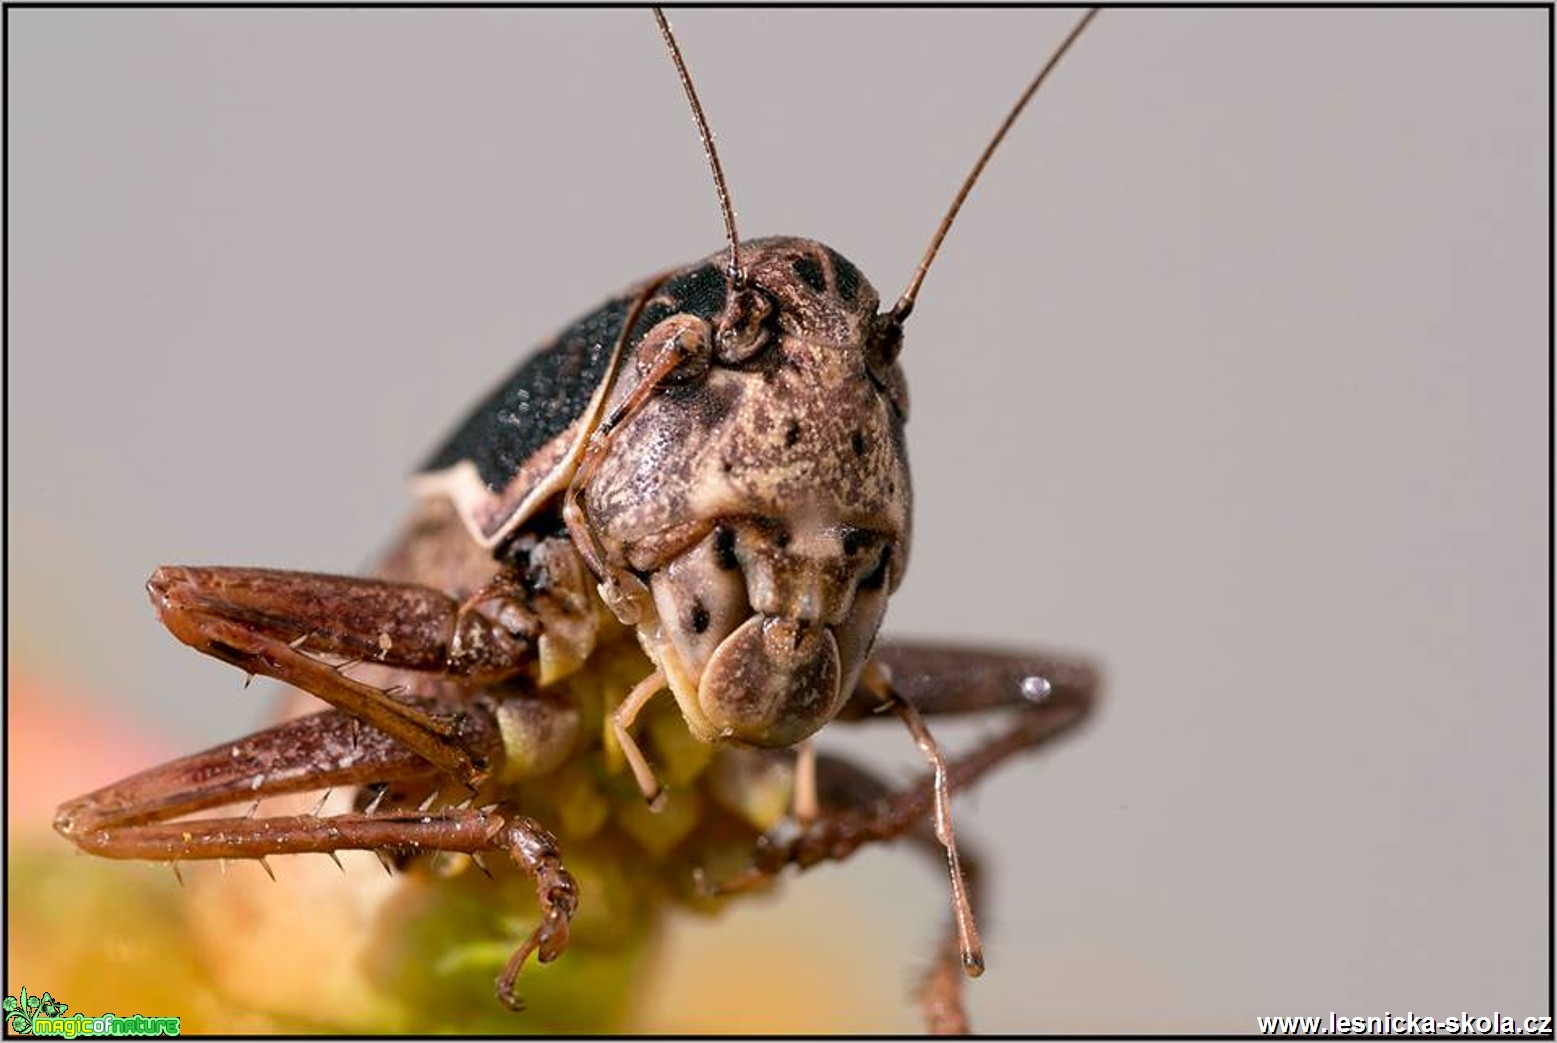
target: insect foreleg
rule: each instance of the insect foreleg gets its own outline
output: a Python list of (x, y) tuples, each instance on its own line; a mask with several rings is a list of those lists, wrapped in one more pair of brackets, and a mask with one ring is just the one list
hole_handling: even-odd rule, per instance
[[(717, 895), (755, 888), (790, 864), (805, 869), (823, 861), (842, 861), (866, 844), (897, 839), (925, 820), (934, 805), (935, 778), (934, 774), (869, 806), (823, 812), (812, 825), (787, 842), (759, 844), (751, 866), (737, 878), (719, 883), (709, 891)], [(1057, 705), (1048, 712), (1038, 711), (1020, 714), (1012, 726), (965, 754), (947, 762), (945, 776), (948, 787), (954, 791), (971, 784), (1007, 758), (1047, 740), (1077, 722), (1084, 713), (1075, 706)]]
[[(941, 1035), (968, 1035), (970, 1028), (963, 1002), (963, 988), (966, 979), (960, 930), (955, 917), (947, 925), (937, 945), (932, 961), (917, 984), (916, 992), (929, 1033)], [(979, 882), (982, 878), (981, 861), (965, 842), (961, 848), (961, 870), (972, 906), (978, 908)], [(916, 848), (932, 859), (940, 860), (942, 846), (929, 828), (916, 828), (908, 834)]]
[(658, 811), (664, 807), (665, 792), (633, 737), (630, 730), (638, 715), (649, 700), (665, 688), (665, 674), (657, 668), (652, 674), (637, 685), (609, 717), (608, 724), (632, 771), (639, 788), (651, 810)]
[(376, 687), (347, 677), (341, 668), (307, 655), (305, 647), (331, 654), (363, 655), (385, 665), (487, 678), (511, 676), (534, 666), (533, 643), (528, 636), (512, 633), (479, 612), (461, 612), (459, 602), (429, 587), (355, 578), (256, 569), (163, 567), (151, 576), (147, 586), (162, 621), (176, 637), (198, 650), (253, 673), (273, 677), (307, 691), (403, 743), (433, 765), (474, 788), (490, 773), (490, 763), (459, 739), (457, 721), (432, 715)]
[(796, 823), (802, 827), (809, 826), (819, 814), (820, 802), (817, 773), (817, 755), (814, 741), (809, 738), (800, 743), (797, 749), (794, 773), (794, 792), (791, 803), (791, 814)]
[[(969, 1026), (963, 1003), (964, 975), (958, 926), (953, 918), (938, 942), (930, 965), (919, 982), (916, 991), (928, 1031), (933, 1034), (967, 1035)], [(816, 769), (818, 796), (822, 808), (843, 811), (867, 807), (892, 796), (891, 787), (876, 775), (854, 763), (836, 756), (823, 755), (818, 758)], [(944, 860), (943, 848), (931, 825), (922, 819), (904, 834), (918, 852), (937, 862)], [(983, 876), (980, 857), (964, 843), (962, 847), (961, 866), (971, 904), (978, 907)]]
[(954, 915), (960, 946), (962, 963), (969, 977), (982, 974), (984, 967), (982, 948), (962, 867), (950, 811), (950, 786), (946, 761), (919, 711), (914, 704), (892, 688), (884, 669), (873, 670), (867, 669), (867, 677), (862, 679), (862, 686), (872, 689), (906, 725), (933, 771), (934, 835), (945, 849), (953, 898)]
[[(805, 869), (820, 862), (843, 860), (868, 843), (893, 840), (925, 828), (933, 809), (944, 809), (946, 794), (969, 785), (1009, 757), (1048, 740), (1078, 723), (1089, 710), (1098, 686), (1094, 668), (1077, 661), (1038, 655), (1016, 655), (942, 646), (888, 644), (874, 658), (884, 669), (873, 684), (862, 684), (840, 718), (858, 720), (892, 707), (893, 701), (910, 708), (907, 716), (1013, 709), (1006, 728), (960, 756), (943, 762), (932, 774), (913, 785), (862, 804), (829, 805), (813, 823), (786, 842), (765, 841), (756, 848), (752, 863), (741, 875), (703, 890), (716, 894), (757, 888), (790, 864)], [(971, 902), (964, 893), (956, 902), (956, 915), (971, 917)], [(881, 677), (889, 677), (894, 700), (882, 704)], [(958, 946), (965, 969), (970, 949), (965, 940)]]
[[(1060, 699), (1084, 709), (1096, 685), (1095, 678), (1084, 665), (1034, 657), (948, 648), (886, 645), (868, 665), (852, 701), (873, 700), (877, 711), (889, 709), (906, 725), (931, 769), (934, 835), (946, 851), (962, 965), (968, 976), (978, 976), (984, 969), (982, 948), (955, 837), (950, 807), (952, 787), (949, 765), (924, 720), (924, 712), (963, 712), (1003, 706), (1022, 707), (1010, 735), (1023, 735), (1038, 707), (1056, 695), (1056, 684), (1045, 674), (1055, 675), (1065, 687)], [(901, 668), (913, 698), (897, 687), (896, 670)]]

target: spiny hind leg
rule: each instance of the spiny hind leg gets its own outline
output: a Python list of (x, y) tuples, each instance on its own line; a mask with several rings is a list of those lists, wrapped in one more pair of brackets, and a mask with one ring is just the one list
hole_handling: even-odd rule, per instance
[(539, 922), (513, 954), (496, 982), (497, 998), (513, 1010), (523, 1009), (514, 987), (520, 971), (531, 954), (542, 964), (556, 959), (568, 945), (570, 922), (579, 902), (576, 882), (564, 865), (556, 839), (529, 817), (503, 815), (495, 806), (481, 809), (456, 807), (432, 811), (395, 811), (318, 817), (310, 815), (251, 818), (247, 817), (160, 822), (102, 828), (71, 838), (85, 850), (114, 858), (184, 861), (223, 859), (264, 859), (270, 855), (321, 853), (333, 856), (344, 849), (407, 853), (454, 852), (479, 856), (484, 853), (506, 853), (534, 881), (540, 909)]
[[(447, 779), (401, 742), (338, 710), (324, 710), (161, 764), (60, 805), (54, 827), (66, 838), (104, 857), (127, 858), (143, 857), (132, 848), (118, 849), (119, 828), (169, 821), (201, 811), (293, 793), (417, 780), (430, 787)], [(459, 706), (412, 699), (411, 706), (458, 721), (457, 740), (489, 763), (502, 764), (504, 752), (501, 730), (489, 705), (481, 700)]]
[(549, 963), (563, 951), (568, 943), (570, 922), (579, 902), (576, 881), (564, 866), (555, 837), (532, 820), (525, 818), (511, 819), (503, 838), (505, 851), (535, 880), (541, 913), (537, 926), (511, 957), (495, 983), (500, 1001), (513, 1010), (522, 1010), (522, 1002), (515, 992), (516, 979), (527, 957), (533, 952), (540, 963)]
[(147, 586), (162, 623), (184, 643), (253, 674), (270, 676), (303, 689), (395, 739), (439, 769), (475, 789), (490, 772), (490, 764), (460, 738), (459, 720), (426, 712), (384, 690), (345, 676), (345, 666), (316, 659), (309, 651), (471, 679), (472, 683), (518, 674), (534, 665), (534, 642), (430, 587), (349, 577), (246, 568), (166, 566), (155, 571)]

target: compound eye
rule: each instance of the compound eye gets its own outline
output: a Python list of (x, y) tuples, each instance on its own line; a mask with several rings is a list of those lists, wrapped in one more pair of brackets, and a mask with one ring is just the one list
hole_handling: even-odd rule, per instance
[(737, 364), (750, 360), (766, 346), (770, 333), (767, 323), (774, 310), (772, 302), (765, 293), (753, 287), (748, 286), (733, 290), (728, 296), (724, 310), (719, 319), (715, 339), (716, 355), (722, 363)]

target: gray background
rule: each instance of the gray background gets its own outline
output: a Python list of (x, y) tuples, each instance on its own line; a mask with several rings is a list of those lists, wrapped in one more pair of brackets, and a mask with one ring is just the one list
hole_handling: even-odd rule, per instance
[[(1142, 11), (1107, 12), (1067, 59), (980, 184), (929, 280), (908, 336), (917, 543), (889, 631), (1086, 650), (1107, 664), (1107, 704), (1083, 737), (1006, 770), (957, 804), (961, 829), (992, 853), (988, 976), (971, 990), (978, 1028), (1253, 1030), (1255, 1013), (1541, 1013), (1548, 1000), (1548, 687), (1547, 11)], [(719, 248), (722, 228), (687, 110), (646, 12), (10, 11), (9, 633), (14, 669), (65, 680), (190, 747), (254, 726), (266, 701), (160, 632), (141, 587), (158, 562), (220, 562), (349, 572), (385, 542), (406, 505), (401, 479), (520, 354), (620, 284)], [(675, 21), (721, 145), (744, 235), (811, 234), (853, 258), (886, 296), (899, 291), (958, 181), (1008, 104), (1073, 19), (1071, 12), (685, 11)], [(942, 915), (943, 878), (901, 857), (876, 856), (796, 882), (798, 904), (827, 876), (878, 925), (880, 967), (857, 970), (896, 993)], [(914, 764), (905, 736), (834, 731), (831, 743)], [(758, 966), (784, 1003), (784, 970)]]

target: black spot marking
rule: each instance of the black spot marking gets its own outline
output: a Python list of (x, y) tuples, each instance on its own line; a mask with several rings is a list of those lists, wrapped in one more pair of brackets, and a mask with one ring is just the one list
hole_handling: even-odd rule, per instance
[(852, 263), (830, 248), (824, 247), (832, 263), (838, 293), (845, 301), (853, 303), (857, 298), (862, 277), (859, 271)]
[(851, 446), (854, 453), (857, 457), (864, 457), (867, 448), (866, 441), (862, 432), (855, 430), (851, 436)]
[(707, 630), (710, 624), (710, 615), (707, 609), (700, 600), (694, 600), (689, 615), (688, 624), (693, 633), (702, 634)]
[(808, 256), (801, 256), (795, 258), (792, 262), (793, 269), (798, 277), (810, 288), (817, 293), (824, 293), (826, 288), (825, 275), (820, 264), (814, 259)]
[(792, 448), (799, 442), (801, 434), (799, 423), (795, 420), (791, 419), (786, 426), (784, 434), (784, 444), (786, 448)]
[(858, 529), (849, 528), (845, 530), (842, 536), (842, 545), (844, 554), (851, 557), (860, 550), (868, 540), (868, 534)]
[(715, 529), (713, 547), (717, 564), (721, 569), (730, 570), (736, 569), (739, 564), (735, 554), (735, 545), (736, 539), (735, 532), (728, 527), (721, 525)]

